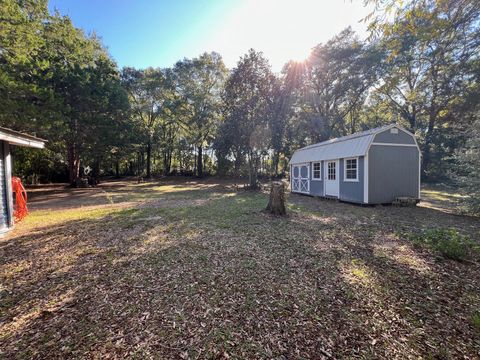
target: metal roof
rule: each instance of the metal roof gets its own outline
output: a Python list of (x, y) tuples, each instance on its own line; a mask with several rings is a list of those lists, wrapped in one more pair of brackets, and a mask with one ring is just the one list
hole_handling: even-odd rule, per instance
[(37, 148), (43, 148), (45, 144), (46, 140), (30, 135), (26, 134), (6, 128), (0, 126), (0, 141), (5, 141), (9, 143), (14, 145), (30, 147)]
[(314, 161), (337, 159), (341, 158), (362, 156), (366, 155), (368, 149), (376, 134), (394, 127), (396, 127), (403, 131), (408, 132), (404, 129), (395, 124), (391, 124), (342, 137), (329, 140), (301, 148), (295, 151), (289, 163), (292, 164), (296, 164)]

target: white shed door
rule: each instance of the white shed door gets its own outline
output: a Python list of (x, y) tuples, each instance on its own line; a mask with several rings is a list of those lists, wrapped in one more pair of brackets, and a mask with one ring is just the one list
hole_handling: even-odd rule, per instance
[(328, 196), (332, 196), (339, 197), (339, 160), (333, 160), (331, 161), (325, 161), (325, 194)]
[(303, 165), (294, 165), (292, 168), (292, 182), (291, 186), (292, 188), (292, 192), (309, 193), (309, 167), (308, 163)]

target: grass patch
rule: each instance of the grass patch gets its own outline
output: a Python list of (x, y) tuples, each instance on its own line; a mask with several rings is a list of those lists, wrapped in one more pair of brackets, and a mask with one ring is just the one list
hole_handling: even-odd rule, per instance
[(436, 190), (429, 190), (423, 189), (422, 192), (429, 196), (433, 199), (437, 200), (446, 201), (454, 199), (461, 199), (466, 197), (458, 193)]
[(124, 212), (126, 216), (130, 216), (129, 212), (122, 209), (109, 208), (89, 209), (76, 208), (72, 209), (65, 209), (53, 211), (49, 210), (43, 210), (32, 212), (23, 222), (26, 226), (30, 226), (34, 227), (39, 226), (53, 225), (67, 222), (68, 221), (92, 220), (99, 219), (112, 214)]
[(473, 325), (473, 326), (480, 334), (480, 311), (476, 311), (472, 316), (471, 321)]
[(443, 257), (458, 261), (463, 261), (479, 254), (479, 247), (467, 236), (461, 234), (455, 229), (443, 229), (439, 228), (437, 229), (429, 229), (417, 234), (410, 235), (411, 239), (416, 246), (428, 247), (440, 253)]

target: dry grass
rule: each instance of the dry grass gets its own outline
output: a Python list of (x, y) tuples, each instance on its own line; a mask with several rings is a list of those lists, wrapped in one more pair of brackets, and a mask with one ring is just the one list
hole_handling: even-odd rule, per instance
[(478, 241), (480, 224), (478, 219), (457, 216), (427, 208), (364, 207), (295, 195), (289, 196), (289, 217), (283, 218), (271, 217), (261, 212), (267, 201), (265, 194), (232, 190), (228, 183), (184, 181), (180, 183), (110, 183), (95, 189), (67, 191), (54, 188), (34, 196), (31, 216), (0, 242), (0, 357), (15, 358), (188, 358), (289, 358), (475, 358), (480, 356), (480, 336), (475, 322), (480, 306), (480, 266), (478, 262), (461, 263), (443, 259), (425, 249), (414, 248), (403, 234), (419, 229), (439, 226), (454, 227)]

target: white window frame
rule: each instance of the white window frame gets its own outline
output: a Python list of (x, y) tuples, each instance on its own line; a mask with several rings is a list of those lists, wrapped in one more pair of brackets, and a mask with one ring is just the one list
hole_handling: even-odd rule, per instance
[[(317, 161), (319, 162), (312, 162), (312, 166), (311, 164), (312, 170), (312, 181), (321, 181), (322, 179), (322, 165), (321, 161)], [(315, 173), (315, 169), (314, 166), (315, 164), (319, 164), (319, 168), (320, 176), (318, 178), (314, 177)]]
[[(344, 182), (359, 182), (359, 162), (358, 157), (351, 157), (347, 158), (344, 158), (344, 162), (343, 166), (344, 170), (343, 179)], [(356, 160), (356, 178), (354, 179), (347, 179), (347, 160)]]

